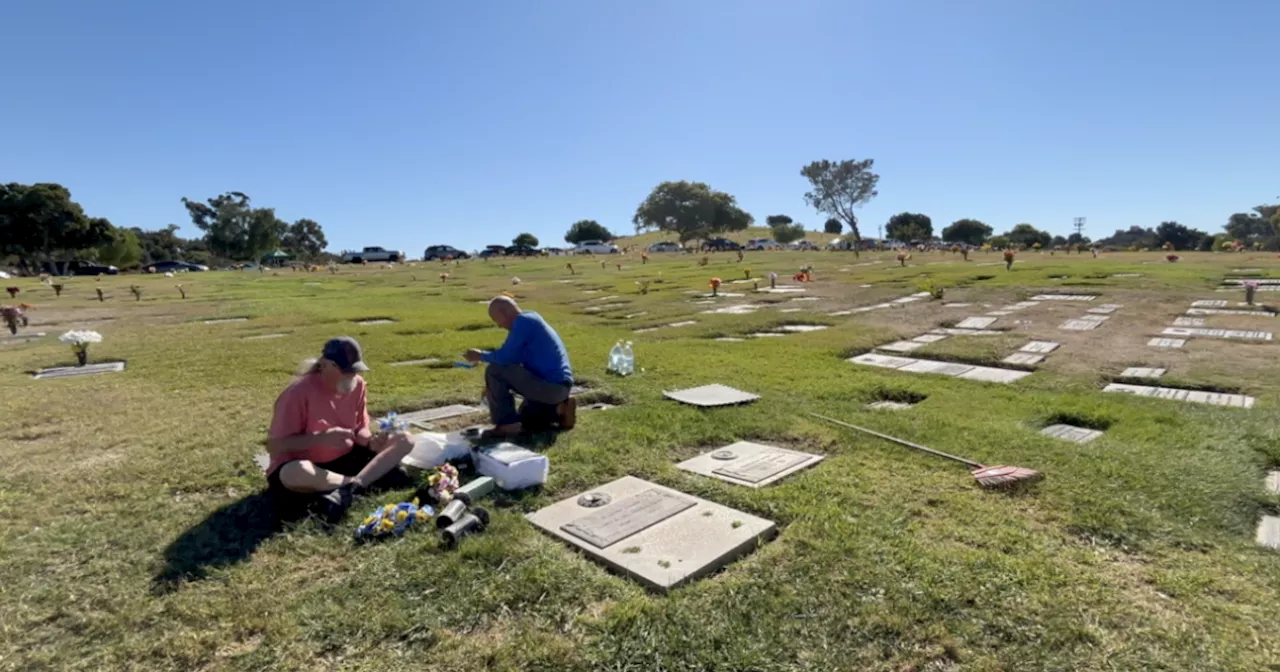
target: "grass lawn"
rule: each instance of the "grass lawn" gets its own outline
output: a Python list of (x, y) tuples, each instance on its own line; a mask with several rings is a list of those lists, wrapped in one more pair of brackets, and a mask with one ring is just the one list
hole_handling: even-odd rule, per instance
[[(0, 669), (692, 670), (1259, 670), (1280, 666), (1280, 557), (1253, 542), (1259, 516), (1280, 511), (1280, 498), (1263, 493), (1264, 473), (1280, 464), (1280, 344), (1192, 338), (1182, 350), (1146, 346), (1196, 299), (1243, 300), (1243, 291), (1214, 291), (1233, 268), (1252, 267), (1280, 278), (1280, 261), (1263, 255), (1190, 253), (1169, 264), (1162, 253), (1052, 256), (1024, 252), (1009, 273), (996, 255), (917, 254), (903, 268), (888, 254), (782, 253), (714, 254), (705, 269), (691, 254), (575, 260), (571, 276), (563, 258), (463, 263), (442, 283), (438, 264), (314, 273), (216, 272), (165, 277), (73, 278), (59, 299), (32, 279), (16, 280), (41, 340), (0, 344), (0, 553)], [(264, 480), (250, 458), (262, 448), (273, 401), (301, 359), (315, 355), (328, 336), (355, 335), (366, 349), (371, 413), (478, 400), (483, 373), (449, 366), (466, 347), (495, 347), (505, 335), (488, 321), (483, 300), (509, 290), (560, 329), (588, 395), (622, 404), (615, 410), (581, 413), (578, 426), (545, 448), (553, 466), (545, 489), (495, 497), (490, 530), (446, 552), (425, 532), (382, 544), (354, 546), (349, 532), (367, 510), (409, 491), (360, 502), (336, 535), (309, 522), (274, 531), (264, 508)], [(523, 514), (625, 475), (637, 476), (775, 521), (780, 536), (717, 574), (660, 596), (604, 569), (530, 526)], [(1046, 301), (999, 319), (1000, 336), (954, 336), (910, 355), (992, 366), (1031, 339), (1062, 343), (1028, 378), (1003, 385), (854, 365), (844, 359), (1044, 293), (1099, 294), (1089, 303)], [(822, 463), (758, 491), (678, 471), (675, 462), (737, 440), (761, 441), (826, 454)], [(1045, 472), (1044, 482), (1012, 495), (980, 490), (965, 468), (813, 420), (812, 410), (990, 464), (1015, 464)], [(1243, 393), (1258, 399), (1250, 411), (1100, 392), (1130, 365), (1168, 368), (1159, 384)], [(127, 360), (124, 373), (33, 381), (32, 370), (74, 362), (56, 336), (70, 328), (93, 328), (104, 335), (90, 361)], [(714, 382), (761, 394), (753, 405), (704, 411), (662, 399), (662, 391)], [(784, 283), (806, 262), (817, 278), (803, 294), (764, 294), (728, 281), (777, 272)], [(619, 338), (634, 338), (640, 372), (626, 379), (604, 375), (608, 349)], [(829, 314), (912, 295), (926, 275), (961, 309), (928, 299), (839, 317)], [(1100, 439), (1080, 445), (1039, 436), (1042, 427), (1062, 420), (1106, 430)], [(1057, 325), (1105, 302), (1123, 306), (1095, 331), (1062, 331)], [(1208, 315), (1206, 327), (1278, 331), (1280, 317)], [(829, 324), (823, 331), (719, 342), (785, 324)], [(721, 291), (745, 295), (697, 303), (713, 274), (726, 281)], [(907, 411), (867, 410), (870, 401), (921, 399)], [(701, 312), (739, 303), (762, 306), (750, 315)], [(389, 367), (390, 362), (430, 357), (442, 364)], [(632, 330), (686, 320), (696, 324), (636, 334)], [(396, 323), (362, 327), (356, 321), (379, 316)], [(208, 326), (205, 319), (249, 317)], [(654, 281), (642, 296), (636, 280)]]

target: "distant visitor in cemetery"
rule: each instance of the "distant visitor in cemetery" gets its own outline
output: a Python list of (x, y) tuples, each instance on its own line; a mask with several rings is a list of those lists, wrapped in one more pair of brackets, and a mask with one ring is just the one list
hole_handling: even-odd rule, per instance
[(313, 511), (332, 523), (340, 519), (351, 505), (353, 495), (380, 481), (404, 475), (397, 467), (414, 446), (410, 435), (400, 432), (372, 433), (366, 405), (366, 385), (360, 373), (369, 370), (362, 360), (362, 350), (354, 339), (344, 337), (328, 340), (319, 359), (304, 361), (298, 376), (277, 398), (267, 444), (270, 461), (267, 471), (269, 489), (283, 517), (295, 518)]
[(501, 295), (489, 303), (488, 314), (495, 324), (509, 332), (505, 342), (495, 351), (472, 349), (465, 354), (467, 361), (474, 363), (487, 362), (485, 396), (494, 426), (491, 434), (510, 437), (525, 430), (521, 412), (516, 409), (513, 392), (525, 398), (524, 419), (546, 417), (563, 430), (572, 429), (576, 421), (576, 401), (570, 395), (573, 379), (568, 353), (557, 332), (537, 313), (522, 311), (514, 300)]

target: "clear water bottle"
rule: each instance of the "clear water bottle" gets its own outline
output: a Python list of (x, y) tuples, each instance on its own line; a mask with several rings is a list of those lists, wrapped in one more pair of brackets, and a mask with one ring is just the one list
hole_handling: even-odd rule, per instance
[(630, 340), (623, 344), (621, 366), (621, 375), (625, 376), (633, 374), (635, 370), (635, 357), (633, 348), (633, 344)]
[(623, 355), (623, 350), (622, 343), (619, 339), (611, 349), (609, 353), (609, 360), (607, 370), (610, 373), (621, 373), (621, 363)]

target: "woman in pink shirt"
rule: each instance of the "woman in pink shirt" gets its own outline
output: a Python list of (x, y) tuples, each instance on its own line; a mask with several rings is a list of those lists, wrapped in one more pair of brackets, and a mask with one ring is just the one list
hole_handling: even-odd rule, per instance
[(359, 373), (369, 370), (362, 360), (361, 348), (354, 339), (345, 337), (328, 340), (319, 359), (306, 363), (303, 373), (282, 392), (276, 401), (267, 446), (271, 459), (267, 472), (269, 489), (286, 517), (295, 517), (316, 506), (326, 522), (334, 523), (341, 518), (351, 506), (353, 496), (394, 471), (413, 446), (412, 439), (405, 433), (371, 433), (366, 405), (366, 385)]

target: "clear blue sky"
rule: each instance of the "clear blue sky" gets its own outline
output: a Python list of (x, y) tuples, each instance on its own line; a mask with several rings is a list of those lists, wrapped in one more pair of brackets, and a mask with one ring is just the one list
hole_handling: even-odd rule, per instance
[(122, 225), (156, 229), (171, 222), (196, 235), (179, 201), (239, 189), (288, 220), (309, 216), (324, 225), (332, 249), (378, 244), (418, 254), (431, 242), (474, 248), (531, 230), (546, 244), (558, 244), (571, 222), (588, 217), (626, 233), (636, 206), (660, 180), (693, 179), (731, 193), (758, 219), (783, 212), (815, 229), (824, 220), (801, 199), (807, 186), (798, 169), (812, 159), (875, 158), (881, 195), (861, 212), (864, 236), (904, 209), (929, 214), (938, 228), (960, 217), (978, 217), (1002, 231), (1021, 221), (1066, 234), (1073, 216), (1088, 217), (1087, 234), (1097, 238), (1119, 227), (1170, 220), (1217, 231), (1230, 214), (1280, 197), (1275, 141), (1280, 131), (1276, 0), (1202, 2), (1139, 0), (865, 2), (860, 0), (500, 0), (468, 2), (425, 0), (225, 0), (207, 3), (142, 0), (7, 0), (0, 25), (0, 56), (7, 65), (0, 114), (6, 133), (0, 149), (0, 181), (64, 183), (89, 212)]

